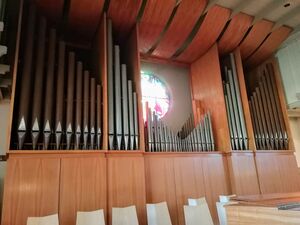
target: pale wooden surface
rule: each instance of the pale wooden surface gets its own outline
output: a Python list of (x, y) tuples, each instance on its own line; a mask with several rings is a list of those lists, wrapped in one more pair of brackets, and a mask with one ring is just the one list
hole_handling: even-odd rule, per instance
[(166, 202), (160, 202), (162, 203), (151, 204), (147, 204), (147, 219), (148, 225), (172, 225), (169, 212), (168, 207)]
[(99, 210), (92, 211), (86, 212), (77, 212), (76, 223), (76, 225), (105, 225), (105, 219), (103, 209), (101, 209)]
[(246, 224), (265, 225), (283, 225), (287, 224), (292, 225), (300, 224), (300, 211), (284, 210), (278, 210), (277, 205), (281, 204), (285, 204), (295, 202), (299, 202), (300, 198), (300, 192), (295, 192), (291, 193), (283, 193), (267, 194), (244, 196), (238, 196), (232, 199), (238, 202), (237, 204), (224, 206), (227, 214), (228, 225), (242, 225)]
[(51, 215), (42, 217), (29, 217), (27, 220), (27, 225), (59, 225), (59, 223), (58, 214), (53, 214), (55, 215)]
[(127, 206), (129, 207), (119, 208), (112, 208), (112, 225), (139, 225), (138, 219), (137, 216), (136, 207), (134, 206)]
[(251, 224), (260, 225), (300, 225), (300, 211), (281, 210), (280, 212), (277, 208), (270, 207), (248, 206), (231, 205), (226, 207), (228, 221), (228, 225), (247, 225)]
[(206, 204), (202, 204), (195, 206), (184, 206), (185, 224), (186, 225), (200, 225), (198, 224), (205, 225), (214, 225), (214, 224), (211, 217), (209, 209), (207, 204), (205, 203)]

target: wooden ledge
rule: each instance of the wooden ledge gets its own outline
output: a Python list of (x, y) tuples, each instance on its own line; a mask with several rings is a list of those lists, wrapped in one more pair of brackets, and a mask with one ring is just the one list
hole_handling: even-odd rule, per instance
[(216, 151), (213, 151), (209, 152), (146, 152), (144, 153), (145, 157), (219, 157), (224, 155), (224, 152)]
[(140, 150), (108, 150), (106, 153), (106, 157), (110, 158), (111, 157), (132, 157), (143, 156), (144, 151)]
[(257, 150), (256, 152), (255, 150), (255, 155), (264, 154), (277, 154), (281, 155), (288, 154), (294, 154), (295, 151), (293, 150)]

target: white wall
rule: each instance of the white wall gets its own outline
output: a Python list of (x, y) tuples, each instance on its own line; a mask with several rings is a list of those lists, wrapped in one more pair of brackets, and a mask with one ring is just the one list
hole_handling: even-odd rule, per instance
[[(7, 102), (0, 102), (0, 154), (3, 155), (5, 154), (7, 146), (7, 129), (9, 118), (9, 112), (10, 104)], [(0, 162), (0, 206), (0, 216), (1, 214), (2, 206), (2, 202), (4, 179), (6, 168), (6, 162)]]
[[(278, 60), (284, 88), (286, 97), (287, 107), (288, 108), (300, 107), (300, 95), (298, 98), (296, 93), (300, 93), (300, 32), (297, 32), (290, 37), (282, 46), (276, 54)], [(292, 139), (293, 139), (296, 151), (295, 151), (298, 167), (300, 167), (300, 118), (289, 118), (292, 134)]]
[(141, 67), (143, 71), (152, 73), (158, 77), (163, 81), (164, 81), (168, 88), (170, 93), (171, 102), (169, 111), (167, 113), (163, 118), (164, 123), (174, 131), (180, 130), (182, 126), (192, 112), (192, 106), (190, 86), (189, 69), (185, 68), (168, 65), (156, 64), (157, 63), (142, 62)]

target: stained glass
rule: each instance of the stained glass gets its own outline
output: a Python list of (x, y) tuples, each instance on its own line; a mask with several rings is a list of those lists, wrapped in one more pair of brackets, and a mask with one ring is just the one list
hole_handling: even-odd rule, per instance
[(164, 117), (167, 112), (168, 112), (170, 103), (170, 96), (167, 89), (166, 85), (156, 76), (153, 74), (142, 71), (141, 74), (141, 82), (142, 94), (143, 112), (144, 118), (146, 118), (145, 109), (145, 105), (147, 101), (149, 103), (148, 104), (151, 109), (156, 112), (159, 117), (160, 118)]

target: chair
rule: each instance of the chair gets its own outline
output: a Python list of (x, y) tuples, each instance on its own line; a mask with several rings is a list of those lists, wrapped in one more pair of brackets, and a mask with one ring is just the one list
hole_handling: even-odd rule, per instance
[(191, 206), (195, 206), (203, 204), (207, 204), (206, 198), (204, 197), (196, 199), (188, 199), (188, 205)]
[(105, 225), (104, 214), (103, 210), (102, 209), (100, 210), (85, 212), (77, 212), (76, 225)]
[(166, 202), (160, 202), (162, 203), (152, 204), (147, 204), (147, 217), (148, 225), (172, 225), (169, 212), (168, 207)]
[(207, 204), (200, 204), (202, 205), (192, 206), (184, 206), (184, 210), (185, 222), (186, 225), (197, 225), (201, 224), (202, 225), (214, 225), (210, 212), (208, 208)]
[(59, 223), (58, 214), (53, 214), (55, 215), (51, 215), (42, 217), (28, 217), (27, 220), (27, 225), (59, 225)]
[(139, 225), (137, 216), (136, 207), (134, 206), (128, 206), (130, 207), (118, 208), (112, 208), (112, 225)]

